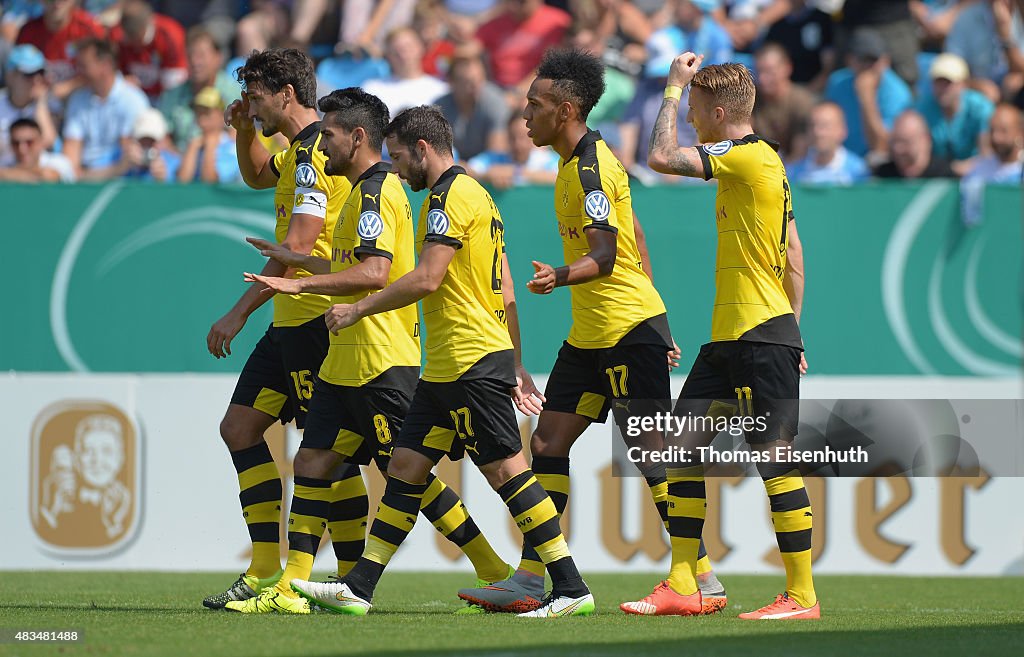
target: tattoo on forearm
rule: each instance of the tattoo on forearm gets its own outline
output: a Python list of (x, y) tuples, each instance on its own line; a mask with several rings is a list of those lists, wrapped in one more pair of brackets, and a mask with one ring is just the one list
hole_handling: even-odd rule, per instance
[(649, 144), (648, 154), (649, 158), (653, 153), (666, 147), (670, 148), (678, 145), (677, 132), (677, 118), (679, 101), (671, 98), (665, 98), (659, 111)]

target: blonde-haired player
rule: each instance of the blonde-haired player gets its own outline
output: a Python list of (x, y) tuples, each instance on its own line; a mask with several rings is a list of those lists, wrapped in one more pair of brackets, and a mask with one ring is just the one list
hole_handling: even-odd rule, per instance
[[(700, 67), (703, 57), (689, 52), (676, 57), (670, 69), (664, 100), (650, 140), (648, 165), (662, 173), (718, 180), (715, 217), (718, 230), (715, 303), (713, 312), (711, 342), (701, 347), (676, 406), (676, 415), (707, 415), (713, 402), (730, 402), (742, 414), (764, 419), (745, 438), (758, 449), (788, 448), (797, 431), (800, 374), (806, 371), (799, 325), (803, 286), (802, 253), (793, 218), (790, 189), (776, 144), (754, 134), (750, 121), (756, 92), (750, 72), (739, 63)], [(758, 464), (770, 500), (772, 519), (786, 573), (786, 590), (763, 608), (739, 615), (743, 619), (817, 619), (821, 614), (811, 578), (811, 506), (800, 475), (783, 464)], [(706, 501), (702, 464), (682, 463), (668, 471), (670, 521), (688, 529), (687, 536), (672, 540), (673, 558), (669, 578), (645, 599), (621, 605), (627, 613), (654, 614), (671, 610), (699, 613), (702, 601), (695, 577), (698, 545), (704, 521)], [(688, 121), (694, 126), (702, 146), (679, 147), (676, 126), (679, 99), (685, 86), (690, 85)], [(707, 445), (713, 436), (694, 433), (678, 437), (684, 446)]]

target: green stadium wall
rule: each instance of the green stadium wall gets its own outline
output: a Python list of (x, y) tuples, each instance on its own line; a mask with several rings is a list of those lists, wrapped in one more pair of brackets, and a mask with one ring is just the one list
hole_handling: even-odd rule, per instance
[[(207, 353), (204, 341), (210, 326), (243, 292), (242, 271), (259, 271), (263, 258), (242, 239), (247, 235), (273, 235), (272, 193), (232, 187), (111, 183), (106, 185), (0, 186), (5, 208), (8, 290), (0, 336), (0, 370), (31, 372), (236, 372), (269, 321), (269, 304), (253, 316), (233, 345), (233, 357), (218, 362)], [(986, 191), (984, 220), (969, 229), (960, 220), (958, 185), (948, 180), (915, 184), (872, 184), (847, 189), (795, 187), (792, 197), (804, 247), (807, 279), (802, 326), (813, 373), (835, 375), (894, 375), (1013, 376), (1020, 373), (1024, 275), (1022, 271), (1021, 189), (992, 187)], [(667, 304), (673, 334), (687, 361), (709, 337), (715, 266), (714, 186), (635, 188), (633, 202), (647, 235), (657, 286)], [(528, 293), (524, 284), (532, 274), (531, 260), (563, 263), (549, 188), (534, 187), (494, 193), (505, 221), (507, 246), (518, 298), (527, 367), (547, 373), (570, 324), (568, 289), (542, 298)], [(423, 194), (411, 194), (415, 209)]]

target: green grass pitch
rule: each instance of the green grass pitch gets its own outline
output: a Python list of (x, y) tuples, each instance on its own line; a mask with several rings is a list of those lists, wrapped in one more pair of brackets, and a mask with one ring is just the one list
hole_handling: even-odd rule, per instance
[(617, 610), (618, 602), (647, 594), (657, 578), (652, 575), (593, 574), (586, 577), (599, 603), (594, 617), (559, 620), (519, 619), (508, 615), (454, 616), (460, 604), (454, 593), (459, 587), (472, 585), (472, 575), (387, 573), (378, 588), (375, 608), (365, 619), (321, 613), (303, 617), (274, 615), (252, 616), (202, 609), (200, 599), (232, 583), (235, 575), (146, 573), (0, 572), (0, 629), (84, 629), (81, 644), (50, 645), (0, 644), (0, 655), (259, 656), (393, 655), (620, 655), (698, 657), (725, 655), (894, 655), (992, 655), (1000, 657), (1024, 652), (1024, 578), (940, 578), (825, 576), (815, 578), (824, 613), (821, 621), (781, 622), (738, 621), (736, 614), (768, 602), (783, 584), (782, 576), (723, 576), (731, 601), (724, 615), (699, 618), (629, 618)]

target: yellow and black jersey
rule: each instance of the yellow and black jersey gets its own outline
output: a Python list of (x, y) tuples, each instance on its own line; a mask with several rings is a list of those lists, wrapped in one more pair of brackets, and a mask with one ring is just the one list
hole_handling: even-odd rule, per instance
[(719, 182), (716, 200), (716, 215), (718, 238), (716, 269), (716, 295), (712, 321), (712, 342), (741, 340), (783, 344), (802, 348), (800, 332), (783, 285), (787, 258), (788, 224), (793, 218), (791, 194), (784, 166), (776, 151), (778, 145), (754, 135), (749, 135), (741, 139), (702, 145), (697, 149), (703, 162), (705, 179), (716, 178)]
[[(430, 190), (421, 208), (417, 230), (420, 251), (427, 242), (439, 242), (457, 249), (441, 286), (423, 299), (426, 363), (421, 378), (429, 382), (449, 382), (458, 379), (486, 355), (513, 349), (507, 327), (501, 286), (504, 224), (489, 193), (461, 167), (453, 166), (442, 175)], [(504, 380), (513, 372), (486, 372), (476, 368), (473, 373), (482, 376), (495, 376)]]
[[(337, 216), (352, 186), (345, 177), (327, 175), (324, 170), (326, 157), (318, 148), (320, 140), (320, 123), (316, 122), (306, 127), (295, 136), (287, 150), (275, 154), (270, 161), (271, 170), (279, 177), (274, 198), (276, 217), (275, 237), (278, 243), (284, 242), (293, 214), (307, 214), (323, 219), (324, 224), (310, 255), (325, 259), (330, 258), (330, 242)], [(330, 297), (323, 295), (292, 295), (276, 294), (274, 298), (273, 326), (297, 326), (324, 313), (329, 306)], [(310, 276), (310, 272), (298, 268), (293, 275), (294, 279)]]
[(589, 131), (581, 140), (568, 160), (561, 163), (556, 185), (555, 208), (566, 263), (570, 264), (590, 251), (585, 230), (605, 230), (616, 233), (616, 258), (611, 275), (590, 282), (570, 286), (573, 323), (567, 340), (572, 346), (585, 349), (614, 347), (624, 335), (643, 321), (666, 312), (662, 299), (643, 270), (634, 230), (630, 188), (626, 172), (597, 131)]
[[(348, 269), (367, 256), (387, 257), (392, 262), (388, 278), (390, 284), (414, 268), (414, 245), (411, 207), (400, 182), (387, 163), (377, 163), (360, 176), (344, 204), (334, 230), (331, 254), (331, 271), (336, 272)], [(330, 348), (320, 370), (320, 378), (335, 385), (388, 387), (392, 381), (377, 378), (395, 367), (412, 369), (414, 379), (420, 364), (420, 347), (418, 333), (418, 314), (415, 304), (406, 307), (370, 316), (330, 337)], [(354, 304), (371, 292), (360, 292), (352, 295), (340, 295), (332, 298), (332, 303)]]

